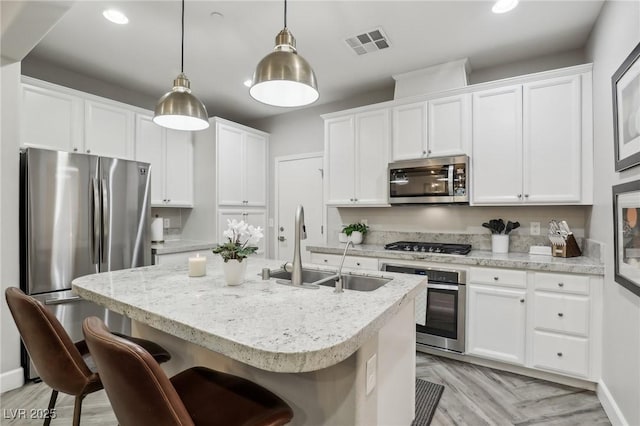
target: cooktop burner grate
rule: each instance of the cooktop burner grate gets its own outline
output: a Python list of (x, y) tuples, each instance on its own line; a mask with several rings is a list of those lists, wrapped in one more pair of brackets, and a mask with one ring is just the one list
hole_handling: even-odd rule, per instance
[(467, 255), (471, 250), (472, 246), (468, 244), (433, 243), (425, 242), (398, 241), (384, 245), (385, 250), (391, 250), (413, 252), (450, 254)]

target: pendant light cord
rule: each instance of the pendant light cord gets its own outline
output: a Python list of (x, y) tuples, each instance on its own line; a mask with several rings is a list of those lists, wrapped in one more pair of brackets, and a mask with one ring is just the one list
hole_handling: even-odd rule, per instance
[(184, 14), (185, 16), (184, 10), (185, 0), (182, 0), (182, 6), (181, 27), (181, 73), (183, 73), (184, 63)]
[(287, 28), (287, 0), (284, 0), (284, 28)]

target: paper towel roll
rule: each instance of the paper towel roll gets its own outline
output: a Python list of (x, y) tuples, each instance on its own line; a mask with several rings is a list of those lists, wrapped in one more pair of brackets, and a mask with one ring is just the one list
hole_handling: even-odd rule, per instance
[(153, 219), (151, 226), (151, 239), (153, 243), (159, 243), (164, 241), (163, 234), (163, 218), (157, 217)]

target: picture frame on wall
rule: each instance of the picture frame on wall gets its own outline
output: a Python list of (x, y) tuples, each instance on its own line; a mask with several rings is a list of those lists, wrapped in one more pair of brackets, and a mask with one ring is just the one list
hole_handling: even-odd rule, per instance
[(625, 60), (612, 77), (612, 85), (614, 129), (615, 169), (618, 172), (636, 166), (640, 164), (640, 49), (640, 42)]
[(640, 180), (612, 186), (613, 197), (614, 229), (614, 277), (615, 281), (640, 297)]

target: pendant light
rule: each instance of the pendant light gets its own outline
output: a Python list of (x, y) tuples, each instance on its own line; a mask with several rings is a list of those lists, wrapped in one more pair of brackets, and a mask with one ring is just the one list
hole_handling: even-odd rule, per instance
[(253, 78), (253, 83), (250, 89), (250, 95), (258, 101), (270, 105), (282, 107), (294, 107), (307, 105), (316, 101), (319, 96), (316, 78), (313, 70), (307, 61), (296, 53), (295, 39), (287, 27), (287, 0), (284, 0), (284, 27), (275, 38), (275, 47), (273, 51), (262, 59), (257, 66)]
[(190, 131), (207, 129), (209, 126), (208, 115), (204, 104), (191, 93), (190, 82), (183, 71), (184, 65), (184, 0), (182, 0), (181, 65), (181, 71), (174, 81), (172, 90), (161, 97), (156, 106), (153, 121), (158, 125), (172, 129)]

